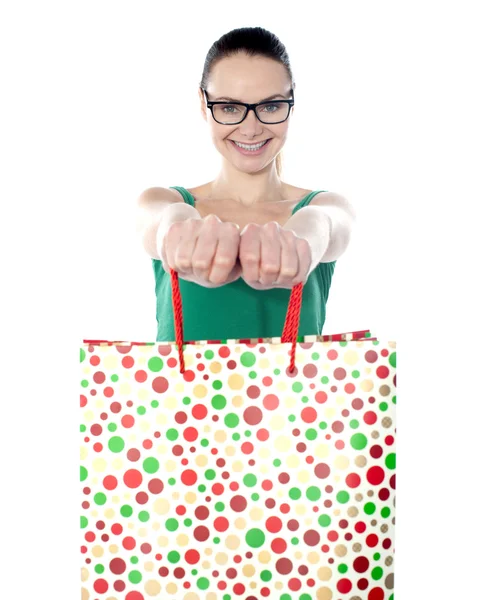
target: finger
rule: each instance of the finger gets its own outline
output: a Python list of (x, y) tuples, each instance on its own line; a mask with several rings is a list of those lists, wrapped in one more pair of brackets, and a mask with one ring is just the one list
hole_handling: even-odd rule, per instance
[(207, 280), (215, 254), (219, 235), (219, 228), (221, 221), (216, 215), (211, 214), (204, 218), (197, 240), (197, 242), (192, 257), (192, 268), (194, 276), (201, 280)]
[(298, 272), (296, 276), (291, 282), (292, 286), (293, 286), (299, 283), (305, 283), (309, 275), (309, 271), (311, 264), (311, 248), (309, 244), (305, 239), (301, 238), (296, 238), (296, 253), (298, 257), (299, 263), (299, 267)]
[(163, 262), (163, 267), (166, 270), (172, 269), (178, 272), (179, 271), (179, 267), (176, 261), (176, 251), (181, 239), (181, 231), (183, 227), (182, 222), (175, 222), (170, 225), (164, 238), (163, 243), (161, 258)]
[(292, 286), (292, 280), (298, 275), (299, 269), (299, 259), (296, 245), (297, 237), (293, 231), (283, 229), (281, 233), (281, 249), (280, 272), (275, 284), (276, 287), (282, 286), (287, 288)]
[(259, 282), (263, 285), (271, 285), (278, 279), (281, 265), (281, 255), (282, 247), (280, 231), (280, 226), (275, 222), (270, 222), (262, 227), (261, 244), (261, 260), (259, 278)]
[(259, 278), (259, 271), (261, 255), (261, 227), (255, 224), (250, 223), (245, 227), (240, 235), (239, 258), (242, 270), (242, 275), (246, 283), (257, 282)]
[(211, 283), (225, 283), (232, 272), (236, 264), (238, 253), (240, 236), (238, 227), (232, 223), (223, 223), (219, 230), (218, 242), (208, 278)]
[(198, 234), (201, 228), (202, 224), (201, 220), (197, 219), (188, 219), (183, 222), (183, 226), (181, 229), (181, 237), (176, 248), (175, 260), (181, 273), (191, 275), (192, 273), (192, 256), (197, 240)]

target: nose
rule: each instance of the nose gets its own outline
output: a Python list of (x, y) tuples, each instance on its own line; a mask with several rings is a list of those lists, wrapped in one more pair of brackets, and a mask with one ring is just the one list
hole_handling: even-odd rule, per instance
[(248, 113), (245, 117), (243, 121), (239, 126), (240, 132), (248, 137), (254, 137), (258, 135), (262, 132), (263, 124), (258, 120), (254, 109), (248, 111)]

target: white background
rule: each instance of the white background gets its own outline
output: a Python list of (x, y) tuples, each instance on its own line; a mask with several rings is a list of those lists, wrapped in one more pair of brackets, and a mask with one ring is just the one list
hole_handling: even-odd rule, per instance
[(397, 600), (491, 598), (496, 591), (497, 525), (496, 501), (497, 419), (496, 230), (498, 139), (496, 76), (498, 50), (493, 2), (394, 1), (358, 2), (249, 3), (136, 1), (26, 2), (4, 2), (0, 14), (1, 92), (1, 246), (2, 250), (1, 371), (1, 436), (2, 598), (80, 598), (78, 443), (79, 343), (84, 338), (154, 341), (155, 337), (155, 299), (151, 260), (139, 246), (134, 233), (134, 202), (145, 187), (179, 185), (190, 188), (214, 178), (220, 163), (199, 112), (197, 89), (206, 53), (216, 39), (234, 27), (259, 25), (274, 31), (286, 45), (296, 80), (296, 109), (285, 151), (283, 180), (296, 185), (339, 192), (352, 201), (359, 215), (351, 245), (338, 262), (333, 279), (324, 334), (370, 328), (374, 336), (398, 342), (398, 473), (395, 592)]

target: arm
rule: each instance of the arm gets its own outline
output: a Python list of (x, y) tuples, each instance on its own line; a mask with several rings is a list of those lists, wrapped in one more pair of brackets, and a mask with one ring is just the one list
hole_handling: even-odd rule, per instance
[(353, 227), (356, 220), (356, 212), (350, 203), (343, 197), (335, 193), (327, 192), (315, 196), (308, 206), (304, 207), (295, 213), (286, 223), (283, 228), (291, 230), (299, 237), (305, 239), (310, 245), (312, 258), (309, 273), (321, 262), (331, 262), (337, 260), (345, 251), (349, 243)]
[(191, 218), (197, 219), (201, 218), (197, 210), (184, 202), (180, 194), (176, 190), (158, 187), (151, 187), (142, 192), (137, 200), (136, 215), (136, 232), (145, 251), (154, 259), (161, 260), (157, 247), (157, 240), (162, 238), (172, 222), (181, 221)]

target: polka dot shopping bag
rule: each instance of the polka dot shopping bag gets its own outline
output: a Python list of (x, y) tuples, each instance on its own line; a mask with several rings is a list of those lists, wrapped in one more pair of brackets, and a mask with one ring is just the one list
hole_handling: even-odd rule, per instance
[(376, 340), (368, 330), (325, 336), (297, 337), (303, 285), (293, 288), (282, 338), (184, 342), (181, 303), (177, 274), (172, 272), (176, 341), (150, 343), (84, 340), (80, 352), (81, 386), (80, 404), (81, 598), (87, 600), (394, 600), (396, 343)]

